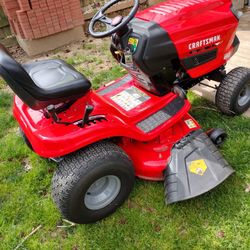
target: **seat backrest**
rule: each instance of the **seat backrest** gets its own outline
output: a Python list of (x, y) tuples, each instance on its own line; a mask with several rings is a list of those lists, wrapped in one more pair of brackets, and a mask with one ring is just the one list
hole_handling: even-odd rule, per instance
[(0, 74), (6, 82), (18, 97), (24, 101), (28, 106), (33, 106), (33, 105), (35, 101), (33, 97), (28, 92), (32, 93), (32, 89), (36, 89), (37, 87), (31, 78), (21, 65), (11, 56), (5, 47), (1, 44), (0, 45)]

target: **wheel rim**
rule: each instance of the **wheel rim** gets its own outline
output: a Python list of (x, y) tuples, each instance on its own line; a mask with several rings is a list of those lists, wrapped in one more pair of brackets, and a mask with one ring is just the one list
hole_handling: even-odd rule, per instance
[(226, 136), (222, 135), (218, 137), (215, 142), (216, 145), (220, 145), (224, 143), (225, 137)]
[(241, 106), (245, 106), (250, 100), (250, 81), (240, 92), (238, 98), (238, 105)]
[(121, 188), (121, 183), (120, 179), (116, 176), (112, 175), (108, 175), (101, 178), (97, 180), (90, 186), (85, 195), (84, 200), (85, 205), (88, 209), (93, 210), (98, 210), (103, 208), (110, 204), (111, 202), (115, 200), (115, 199), (119, 193)]

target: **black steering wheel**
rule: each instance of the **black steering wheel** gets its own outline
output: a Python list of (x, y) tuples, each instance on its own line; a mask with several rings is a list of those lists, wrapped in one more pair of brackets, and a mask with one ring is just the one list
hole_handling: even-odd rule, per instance
[[(118, 16), (112, 19), (107, 17), (105, 14), (106, 11), (112, 7), (112, 6), (121, 1), (122, 0), (112, 0), (108, 2), (94, 15), (94, 16), (91, 20), (89, 26), (89, 32), (93, 37), (98, 38), (103, 38), (109, 36), (123, 28), (126, 25), (133, 19), (138, 10), (139, 6), (139, 0), (134, 0), (134, 4), (128, 16), (124, 17), (120, 16)], [(106, 25), (106, 30), (104, 31), (94, 31), (94, 27), (97, 22), (100, 22)]]

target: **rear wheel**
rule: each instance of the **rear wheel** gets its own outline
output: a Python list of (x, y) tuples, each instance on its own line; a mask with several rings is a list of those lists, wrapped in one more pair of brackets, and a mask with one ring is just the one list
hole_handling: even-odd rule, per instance
[(24, 132), (21, 128), (22, 127), (19, 127), (19, 131), (22, 138), (28, 147), (33, 151), (33, 148), (30, 142)]
[(229, 72), (219, 85), (216, 95), (216, 104), (219, 110), (223, 113), (229, 115), (239, 115), (245, 112), (250, 106), (250, 69), (242, 67), (238, 67)]
[(59, 165), (59, 167), (55, 173), (52, 182), (52, 196), (57, 206), (65, 218), (79, 224), (95, 222), (104, 218), (115, 211), (126, 200), (132, 189), (134, 184), (134, 172), (132, 163), (126, 154), (115, 144), (108, 142), (101, 142), (90, 146), (65, 158)]

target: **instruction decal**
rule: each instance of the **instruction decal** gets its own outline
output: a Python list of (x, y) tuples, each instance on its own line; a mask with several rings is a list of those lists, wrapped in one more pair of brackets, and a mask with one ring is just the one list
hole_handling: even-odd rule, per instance
[(113, 96), (111, 98), (114, 102), (122, 108), (127, 111), (129, 111), (133, 109), (150, 99), (150, 97), (136, 87), (132, 86), (133, 87), (128, 88)]
[(197, 126), (193, 120), (191, 119), (187, 119), (189, 120), (185, 120), (185, 122), (189, 129), (192, 129), (197, 127)]

